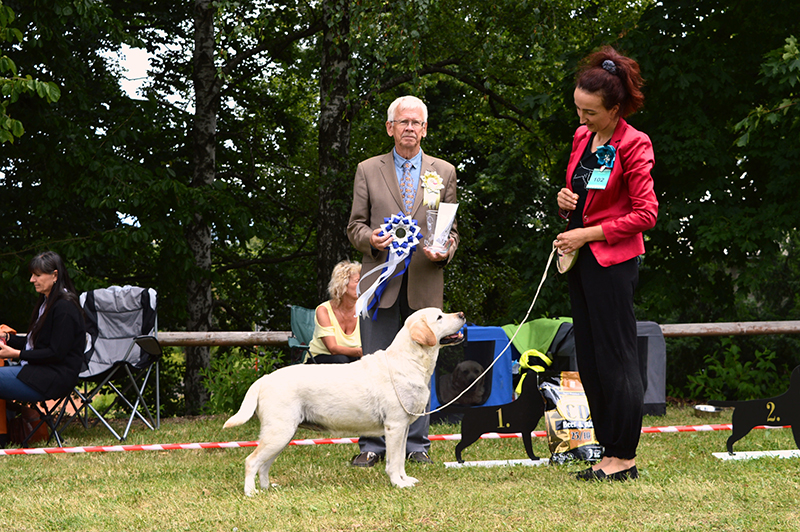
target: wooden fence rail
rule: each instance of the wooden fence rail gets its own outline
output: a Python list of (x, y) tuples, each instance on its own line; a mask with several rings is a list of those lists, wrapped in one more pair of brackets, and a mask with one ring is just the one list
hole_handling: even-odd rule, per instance
[[(262, 331), (258, 332), (240, 331), (182, 332), (166, 332), (158, 332), (158, 339), (163, 346), (245, 346), (249, 345), (272, 346), (286, 346), (291, 335), (290, 331)], [(692, 324), (660, 324), (664, 337), (713, 336), (785, 334), (795, 334), (800, 333), (800, 321), (770, 321), (764, 322), (696, 323)]]
[(158, 341), (165, 346), (242, 346), (255, 345), (264, 346), (288, 346), (288, 339), (292, 333), (288, 331), (262, 331), (258, 332), (244, 331), (212, 331), (210, 332), (158, 332)]
[(708, 336), (760, 335), (777, 334), (793, 334), (800, 333), (800, 321), (765, 321), (763, 322), (739, 322), (717, 323), (675, 324), (664, 324), (660, 326), (665, 337)]

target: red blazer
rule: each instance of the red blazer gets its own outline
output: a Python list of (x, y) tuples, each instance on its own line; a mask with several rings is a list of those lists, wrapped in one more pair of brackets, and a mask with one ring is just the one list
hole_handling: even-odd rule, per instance
[[(620, 118), (609, 144), (616, 148), (616, 156), (607, 187), (603, 190), (589, 189), (583, 214), (583, 227), (602, 226), (606, 240), (589, 242), (591, 249), (599, 264), (605, 267), (621, 263), (644, 253), (645, 249), (642, 232), (655, 226), (658, 209), (658, 202), (654, 191), (651, 170), (654, 164), (654, 154), (651, 141), (648, 136), (629, 125), (624, 119)], [(584, 125), (576, 130), (567, 170), (567, 188), (572, 189), (571, 178), (592, 134)]]

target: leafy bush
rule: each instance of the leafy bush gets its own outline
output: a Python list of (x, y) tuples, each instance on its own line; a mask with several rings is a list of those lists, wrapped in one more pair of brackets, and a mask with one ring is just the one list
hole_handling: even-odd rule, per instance
[[(166, 347), (160, 362), (160, 394), (161, 418), (180, 416), (185, 413), (184, 391), (183, 376), (185, 372), (185, 357), (183, 351), (175, 347)], [(155, 405), (154, 386), (149, 386), (144, 395), (148, 404), (152, 409)]]
[(781, 372), (775, 363), (776, 353), (768, 349), (755, 352), (754, 360), (743, 360), (741, 348), (730, 338), (723, 338), (721, 349), (704, 357), (705, 367), (693, 375), (687, 376), (689, 392), (692, 398), (707, 400), (745, 400), (775, 396), (785, 391), (788, 386), (788, 374), (781, 377)]
[(254, 356), (250, 353), (239, 349), (234, 349), (223, 351), (217, 351), (212, 358), (208, 369), (202, 369), (200, 373), (210, 394), (210, 398), (204, 406), (204, 412), (211, 414), (233, 413), (237, 411), (248, 389), (254, 381), (260, 377), (273, 371), (280, 361), (280, 353), (268, 351), (259, 353)]

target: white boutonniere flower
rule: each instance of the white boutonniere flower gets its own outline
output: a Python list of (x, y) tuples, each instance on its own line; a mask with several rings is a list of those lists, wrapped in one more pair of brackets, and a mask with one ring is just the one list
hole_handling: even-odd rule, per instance
[(438, 209), (440, 201), (440, 192), (444, 187), (443, 179), (435, 172), (427, 171), (422, 177), (424, 192), (424, 202), (428, 207), (430, 209)]

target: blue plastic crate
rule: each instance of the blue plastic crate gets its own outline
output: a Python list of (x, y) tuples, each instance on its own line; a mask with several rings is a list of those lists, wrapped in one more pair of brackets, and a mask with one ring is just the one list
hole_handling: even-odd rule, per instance
[[(475, 406), (490, 406), (507, 404), (513, 400), (512, 351), (510, 347), (503, 352), (508, 342), (508, 338), (502, 327), (469, 325), (464, 327), (465, 340), (464, 345), (464, 360), (477, 360), (486, 368), (502, 352), (499, 360), (495, 363), (487, 377), (491, 377), (490, 393), (484, 403)], [(441, 406), (436, 389), (436, 382), (438, 378), (438, 370), (434, 370), (431, 383), (431, 408), (435, 409)]]

